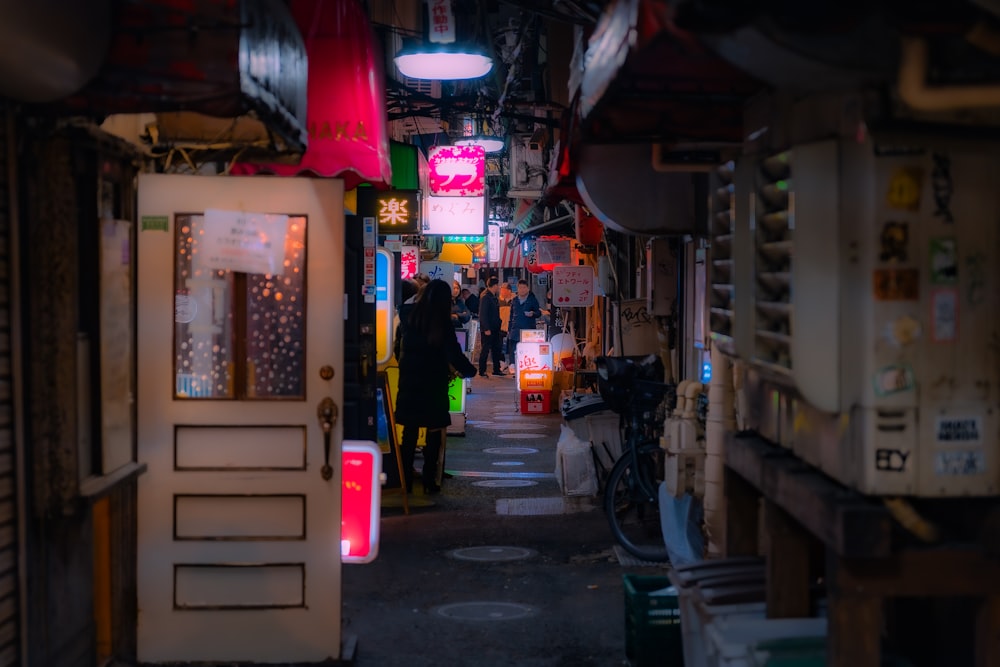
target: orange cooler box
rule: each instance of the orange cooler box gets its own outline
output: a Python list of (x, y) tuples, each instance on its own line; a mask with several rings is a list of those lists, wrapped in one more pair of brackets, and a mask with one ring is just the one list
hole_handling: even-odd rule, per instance
[(548, 414), (550, 411), (551, 391), (541, 390), (531, 390), (529, 391), (521, 391), (520, 396), (520, 410), (522, 414)]
[(553, 387), (553, 373), (549, 370), (525, 370), (520, 372), (519, 386), (522, 391), (551, 391)]

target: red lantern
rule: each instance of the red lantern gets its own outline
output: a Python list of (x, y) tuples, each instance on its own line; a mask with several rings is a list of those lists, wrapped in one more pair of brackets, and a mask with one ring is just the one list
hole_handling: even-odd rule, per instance
[(540, 274), (546, 272), (545, 268), (537, 263), (537, 252), (532, 252), (526, 259), (526, 267), (529, 272), (533, 274)]
[(583, 205), (577, 205), (575, 211), (575, 221), (576, 239), (579, 244), (585, 246), (596, 246), (601, 242), (603, 233), (603, 225), (599, 219), (591, 214)]

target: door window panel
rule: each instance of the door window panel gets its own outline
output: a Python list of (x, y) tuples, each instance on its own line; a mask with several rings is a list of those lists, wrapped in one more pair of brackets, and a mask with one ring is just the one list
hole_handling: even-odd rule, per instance
[(175, 399), (304, 399), (305, 325), (306, 217), (289, 215), (286, 229), (283, 270), (281, 274), (247, 273), (226, 269), (206, 268), (198, 263), (199, 243), (205, 235), (203, 214), (179, 214), (176, 219), (177, 236), (174, 279), (175, 301), (175, 330), (174, 341)]

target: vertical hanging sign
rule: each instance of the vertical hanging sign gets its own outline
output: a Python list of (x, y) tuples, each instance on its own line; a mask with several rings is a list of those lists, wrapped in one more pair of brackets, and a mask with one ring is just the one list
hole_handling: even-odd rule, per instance
[(376, 227), (375, 217), (363, 217), (363, 249), (364, 253), (363, 284), (362, 290), (365, 303), (375, 303), (376, 297), (376, 268), (375, 261)]
[(487, 255), (487, 261), (490, 263), (496, 263), (500, 261), (502, 253), (501, 242), (501, 234), (500, 225), (488, 224)]
[(429, 10), (429, 41), (433, 43), (451, 43), (456, 41), (455, 20), (451, 0), (428, 0)]
[(390, 343), (394, 338), (393, 318), (395, 301), (393, 287), (394, 258), (391, 252), (383, 248), (375, 249), (376, 260), (376, 289), (375, 310), (376, 332), (376, 355), (378, 364), (387, 363), (392, 357), (392, 347)]
[(400, 252), (400, 277), (404, 280), (413, 278), (418, 272), (420, 259), (419, 246), (402, 246)]

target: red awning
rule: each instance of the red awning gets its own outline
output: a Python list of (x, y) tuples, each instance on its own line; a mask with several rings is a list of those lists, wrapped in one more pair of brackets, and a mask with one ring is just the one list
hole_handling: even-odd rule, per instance
[(368, 17), (359, 0), (292, 0), (289, 7), (304, 38), (308, 62), (307, 112), (308, 148), (299, 164), (237, 164), (232, 173), (248, 174), (264, 172), (290, 176), (302, 174), (344, 178), (346, 189), (351, 189), (363, 181), (385, 189), (391, 185), (391, 165), (386, 111), (385, 78), (380, 54), (376, 51), (374, 37)]
[(509, 234), (504, 234), (501, 239), (501, 256), (499, 261), (489, 263), (489, 266), (497, 268), (527, 268), (527, 260), (523, 256), (521, 250), (521, 244), (515, 240), (513, 236)]

